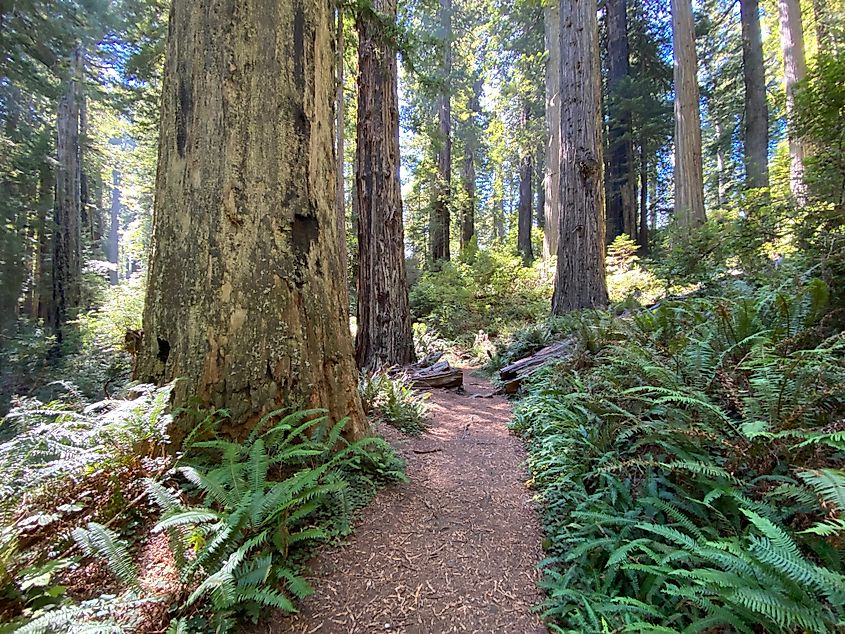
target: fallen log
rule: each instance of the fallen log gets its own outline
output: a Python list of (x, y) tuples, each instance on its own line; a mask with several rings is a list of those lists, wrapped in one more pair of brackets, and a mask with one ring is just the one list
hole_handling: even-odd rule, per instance
[(509, 394), (516, 393), (523, 381), (549, 361), (554, 359), (563, 357), (572, 352), (576, 344), (574, 338), (570, 337), (561, 341), (548, 346), (527, 357), (514, 362), (500, 370), (499, 374), (502, 384), (500, 391)]
[(443, 360), (435, 363), (429, 367), (419, 369), (411, 372), (408, 377), (412, 387), (419, 388), (454, 388), (461, 387), (463, 383), (463, 371), (458, 368), (452, 368), (447, 361)]

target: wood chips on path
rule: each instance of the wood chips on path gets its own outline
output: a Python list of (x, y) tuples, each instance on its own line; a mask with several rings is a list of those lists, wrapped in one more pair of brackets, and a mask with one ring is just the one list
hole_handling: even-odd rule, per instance
[(420, 438), (406, 437), (389, 428), (380, 430), (406, 459), (409, 482), (387, 487), (361, 514), (354, 533), (345, 545), (324, 549), (310, 564), (309, 579), (318, 591), (300, 604), (300, 614), (275, 619), (259, 630), (267, 634), (440, 633), (529, 634), (547, 632), (530, 608), (542, 601), (536, 566), (542, 557), (540, 522), (525, 483), (524, 452), (521, 441), (509, 433), (506, 426), (511, 414), (508, 402), (500, 396), (489, 397), (491, 386), (465, 372), (464, 392), (435, 391), (430, 399), (430, 427)]

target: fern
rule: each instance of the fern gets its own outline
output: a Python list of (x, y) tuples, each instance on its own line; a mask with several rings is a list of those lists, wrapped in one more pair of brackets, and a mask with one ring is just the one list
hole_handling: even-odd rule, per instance
[(133, 562), (125, 542), (118, 537), (116, 533), (97, 523), (91, 521), (86, 528), (77, 527), (72, 532), (72, 536), (75, 542), (87, 556), (98, 557), (105, 561), (111, 572), (117, 579), (130, 586), (138, 587), (138, 572)]

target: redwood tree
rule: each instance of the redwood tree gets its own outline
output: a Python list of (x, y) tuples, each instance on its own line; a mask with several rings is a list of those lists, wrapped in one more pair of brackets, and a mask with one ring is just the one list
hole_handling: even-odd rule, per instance
[(806, 142), (794, 131), (793, 120), (795, 112), (795, 97), (796, 85), (805, 78), (807, 70), (805, 56), (803, 27), (800, 0), (778, 0), (780, 25), (780, 37), (784, 66), (784, 76), (786, 91), (786, 110), (788, 121), (787, 129), (789, 138), (790, 170), (790, 188), (793, 194), (800, 202), (805, 197), (804, 173), (804, 163), (806, 152)]
[(359, 55), (356, 181), (359, 213), (358, 234), (359, 255), (356, 354), (358, 366), (370, 368), (411, 363), (414, 355), (405, 267), (401, 188), (399, 173), (400, 168), (396, 53), (385, 31), (384, 21), (396, 22), (396, 0), (374, 0), (372, 8), (377, 14), (361, 10), (357, 20)]
[(575, 309), (607, 305), (608, 300), (605, 276), (605, 247), (604, 168), (602, 143), (601, 90), (596, 1), (583, 1), (560, 0), (560, 63), (559, 67), (561, 103), (559, 171), (560, 177), (560, 209), (556, 275), (552, 303), (553, 314), (561, 314)]
[(450, 259), (450, 244), (451, 160), (451, 85), (450, 78), (452, 67), (451, 36), (452, 26), (452, 0), (440, 0), (440, 16), (443, 51), (441, 74), (443, 86), (439, 99), (438, 111), (439, 133), (437, 155), (437, 169), (436, 184), (434, 188), (435, 198), (433, 202), (430, 223), (431, 258), (434, 262)]
[(674, 67), (675, 91), (675, 152), (674, 183), (675, 199), (674, 203), (675, 217), (682, 226), (688, 227), (698, 225), (705, 221), (700, 111), (699, 104), (700, 97), (697, 74), (698, 67), (692, 9), (692, 0), (671, 0)]
[[(367, 429), (356, 388), (357, 377), (342, 290), (336, 211), (332, 114), (334, 97), (331, 4), (257, 0), (174, 0), (171, 8), (161, 112), (159, 163), (142, 348), (137, 359), (136, 379), (160, 384), (179, 378), (172, 395), (175, 404), (227, 409), (232, 419), (227, 433), (241, 438), (262, 415), (283, 406), (327, 408), (333, 418), (349, 417), (345, 433), (355, 438)], [(172, 431), (177, 444), (186, 431), (178, 422)]]
[(547, 52), (546, 79), (546, 123), (544, 191), (544, 260), (557, 253), (560, 210), (560, 184), (559, 177), (560, 153), (560, 14), (558, 5), (553, 3), (544, 8), (545, 39)]
[(743, 47), (743, 71), (745, 87), (745, 128), (744, 149), (746, 172), (746, 187), (751, 188), (765, 188), (769, 186), (768, 160), (768, 112), (762, 37), (760, 24), (758, 0), (740, 0)]

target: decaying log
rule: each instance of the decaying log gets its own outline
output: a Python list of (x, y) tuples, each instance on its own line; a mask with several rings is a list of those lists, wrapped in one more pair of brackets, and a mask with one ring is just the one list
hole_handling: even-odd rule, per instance
[(428, 367), (417, 369), (413, 369), (409, 375), (409, 379), (413, 387), (418, 388), (454, 388), (461, 387), (463, 382), (463, 371), (458, 368), (452, 368), (447, 361), (441, 360)]
[(529, 356), (519, 360), (501, 369), (499, 375), (502, 382), (501, 391), (507, 394), (512, 394), (516, 392), (523, 381), (550, 360), (562, 357), (570, 353), (574, 349), (575, 343), (574, 338), (570, 337), (564, 340), (548, 346)]

